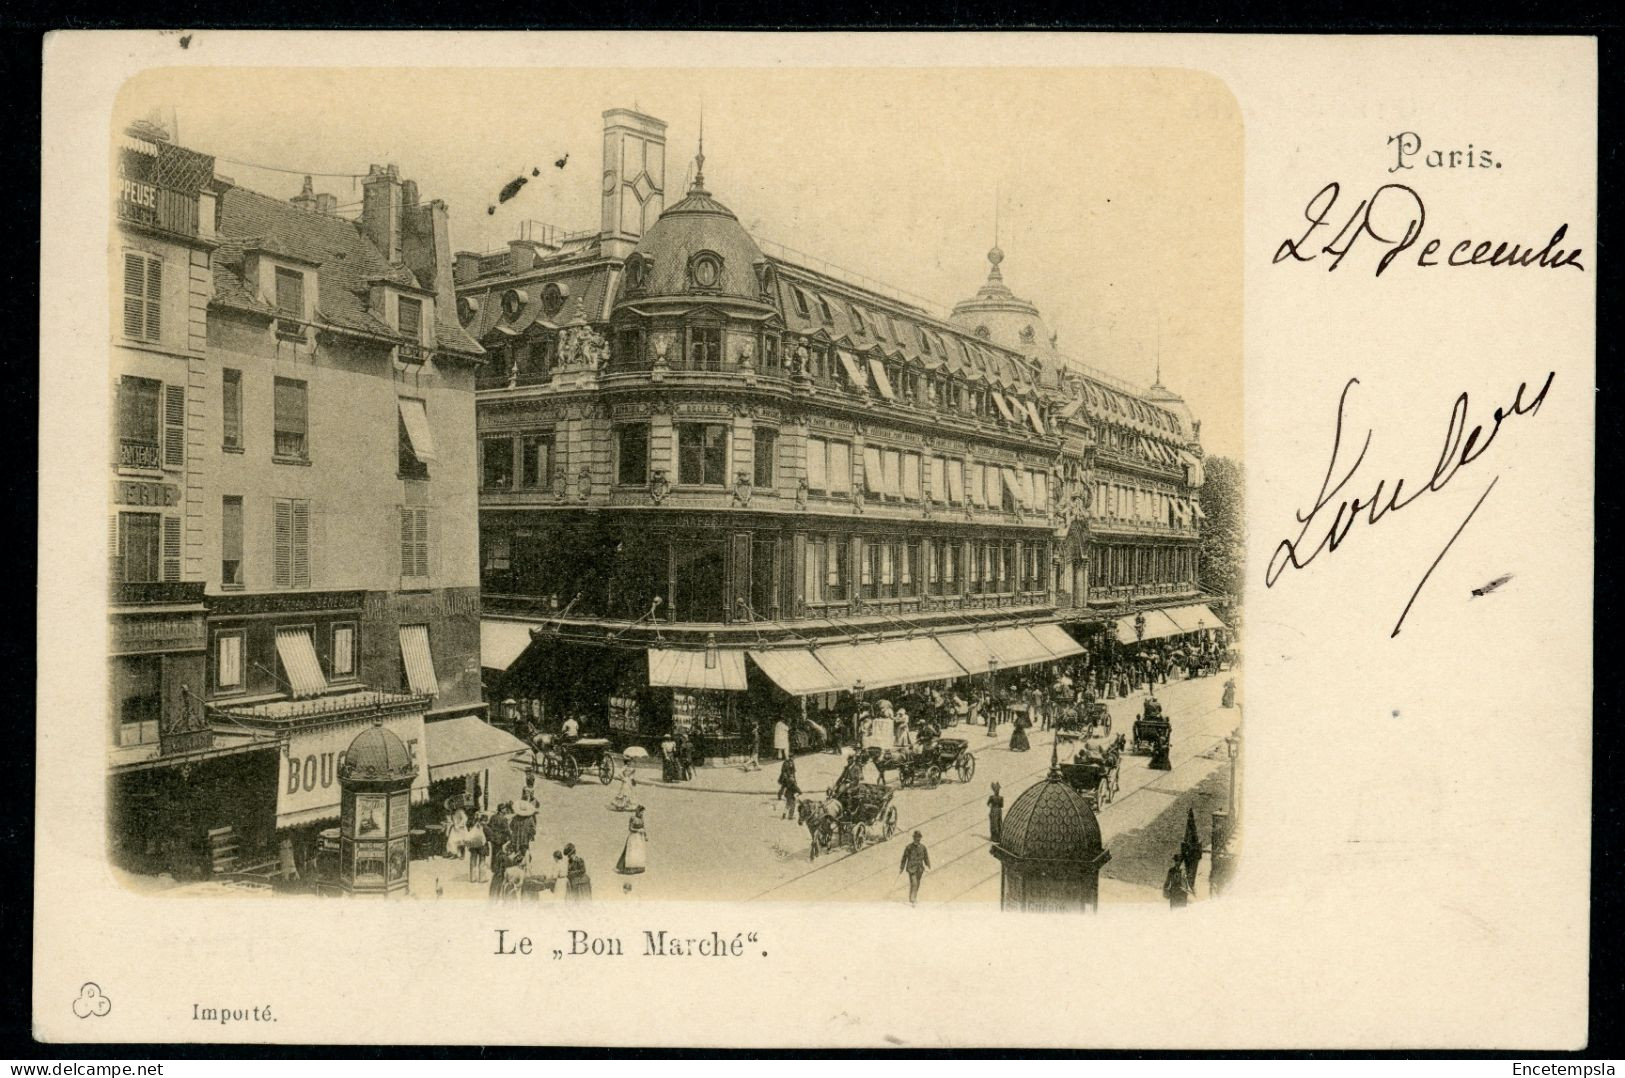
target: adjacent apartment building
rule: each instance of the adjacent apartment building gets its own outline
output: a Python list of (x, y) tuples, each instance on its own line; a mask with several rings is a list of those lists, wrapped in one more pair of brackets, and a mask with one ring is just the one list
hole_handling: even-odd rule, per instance
[[(117, 783), (115, 817), (127, 843), (152, 848), (155, 827), (185, 848), (167, 860), (183, 859), (224, 826), (242, 856), (274, 854), (279, 837), (303, 838), (338, 815), (337, 757), (360, 730), (382, 721), (412, 746), (419, 765), (418, 800), (428, 800), (431, 781), (462, 790), (513, 744), (484, 723), (480, 684), (473, 385), (483, 350), (456, 322), (446, 205), (423, 201), (393, 165), (371, 167), (358, 220), (339, 215), (336, 197), (315, 192), (309, 179), (293, 199), (274, 198), (213, 175), (212, 160), (148, 137), (156, 162), (184, 153), (203, 177), (182, 209), (165, 184), (156, 184), (156, 219), (121, 218), (125, 318), (116, 345), (119, 437), (115, 462), (115, 758), (139, 748), (156, 761), (184, 752), (232, 753), (254, 761), (229, 775), (234, 797), (200, 798), (195, 767), (176, 783)], [(129, 604), (163, 602), (163, 619), (176, 626), (161, 655), (121, 653), (119, 643), (161, 641), (157, 629), (117, 630), (159, 617)]]

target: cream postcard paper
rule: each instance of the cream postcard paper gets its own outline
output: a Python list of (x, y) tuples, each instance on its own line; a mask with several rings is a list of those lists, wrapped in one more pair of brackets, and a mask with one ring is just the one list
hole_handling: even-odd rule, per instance
[(1596, 48), (1580, 39), (966, 35), (56, 34), (45, 45), (41, 581), (34, 1016), (42, 1040), (753, 1046), (1572, 1048), (1587, 1041)]

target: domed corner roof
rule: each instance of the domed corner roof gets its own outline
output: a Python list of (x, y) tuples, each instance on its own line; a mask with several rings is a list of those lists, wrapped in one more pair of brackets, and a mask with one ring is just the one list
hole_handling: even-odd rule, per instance
[(1192, 440), (1194, 436), (1194, 415), (1186, 401), (1178, 393), (1161, 384), (1159, 372), (1158, 379), (1142, 395), (1143, 400), (1176, 416), (1182, 424), (1181, 434)]
[(354, 780), (371, 781), (411, 778), (417, 774), (417, 767), (407, 746), (395, 733), (380, 724), (376, 724), (357, 735), (343, 755), (340, 770), (340, 777)]
[(1086, 799), (1055, 773), (1050, 778), (1029, 788), (1017, 798), (1004, 817), (999, 842), (994, 849), (1009, 859), (1090, 863), (1097, 860), (1104, 847), (1096, 815)]
[[(718, 296), (761, 302), (761, 288), (755, 267), (764, 260), (763, 253), (732, 211), (714, 198), (697, 182), (683, 199), (666, 209), (639, 241), (632, 255), (645, 261), (637, 294), (639, 298), (685, 295)], [(691, 285), (690, 268), (694, 255), (709, 251), (721, 259), (721, 272), (715, 287), (701, 288)], [(621, 299), (628, 298), (624, 288)]]

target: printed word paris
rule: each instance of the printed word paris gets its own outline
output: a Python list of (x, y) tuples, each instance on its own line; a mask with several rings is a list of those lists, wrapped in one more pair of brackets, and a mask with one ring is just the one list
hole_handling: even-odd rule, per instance
[(1502, 163), (1493, 159), (1492, 151), (1488, 149), (1476, 149), (1470, 142), (1465, 149), (1457, 148), (1446, 149), (1432, 148), (1423, 153), (1423, 141), (1419, 135), (1410, 130), (1388, 137), (1387, 144), (1393, 148), (1396, 163), (1387, 169), (1389, 173), (1418, 167), (1415, 162), (1419, 161), (1423, 167), (1450, 169), (1460, 168), (1489, 170), (1502, 168)]

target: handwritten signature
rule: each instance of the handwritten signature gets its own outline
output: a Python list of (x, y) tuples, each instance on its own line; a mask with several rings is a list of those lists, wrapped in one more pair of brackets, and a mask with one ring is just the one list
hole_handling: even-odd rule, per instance
[[(1289, 258), (1299, 262), (1312, 262), (1321, 254), (1332, 256), (1326, 269), (1333, 272), (1363, 237), (1369, 237), (1377, 246), (1387, 248), (1376, 263), (1375, 276), (1381, 276), (1394, 260), (1415, 246), (1422, 238), (1427, 213), (1420, 195), (1412, 187), (1397, 183), (1382, 184), (1368, 199), (1362, 199), (1329, 242), (1317, 249), (1310, 241), (1319, 229), (1332, 227), (1332, 211), (1341, 193), (1340, 183), (1330, 182), (1317, 192), (1306, 205), (1304, 215), (1309, 224), (1300, 238), (1283, 240), (1271, 260), (1277, 264)], [(1552, 268), (1572, 267), (1584, 272), (1580, 248), (1565, 250), (1557, 245), (1565, 240), (1568, 225), (1564, 222), (1542, 248), (1505, 242), (1461, 240), (1445, 256), (1439, 254), (1444, 241), (1430, 238), (1416, 255), (1418, 267), (1477, 265)]]
[[(1550, 371), (1533, 399), (1524, 401), (1528, 383), (1520, 383), (1509, 405), (1494, 408), (1492, 425), (1476, 424), (1467, 431), (1469, 394), (1462, 391), (1452, 407), (1441, 453), (1427, 482), (1406, 492), (1404, 479), (1378, 478), (1369, 495), (1339, 499), (1340, 492), (1352, 482), (1371, 444), (1372, 430), (1367, 431), (1357, 457), (1335, 481), (1344, 430), (1344, 415), (1351, 388), (1360, 384), (1358, 378), (1350, 378), (1340, 394), (1331, 458), (1312, 508), (1293, 514), (1301, 526), (1295, 538), (1282, 539), (1273, 551), (1265, 575), (1265, 585), (1272, 588), (1286, 570), (1307, 568), (1322, 552), (1336, 551), (1362, 517), (1368, 526), (1378, 525), (1389, 513), (1403, 510), (1427, 493), (1442, 490), (1461, 469), (1475, 462), (1489, 449), (1505, 420), (1538, 412), (1556, 376)], [(1416, 585), (1389, 637), (1397, 636), (1422, 587), (1499, 480), (1499, 475), (1492, 479)]]

